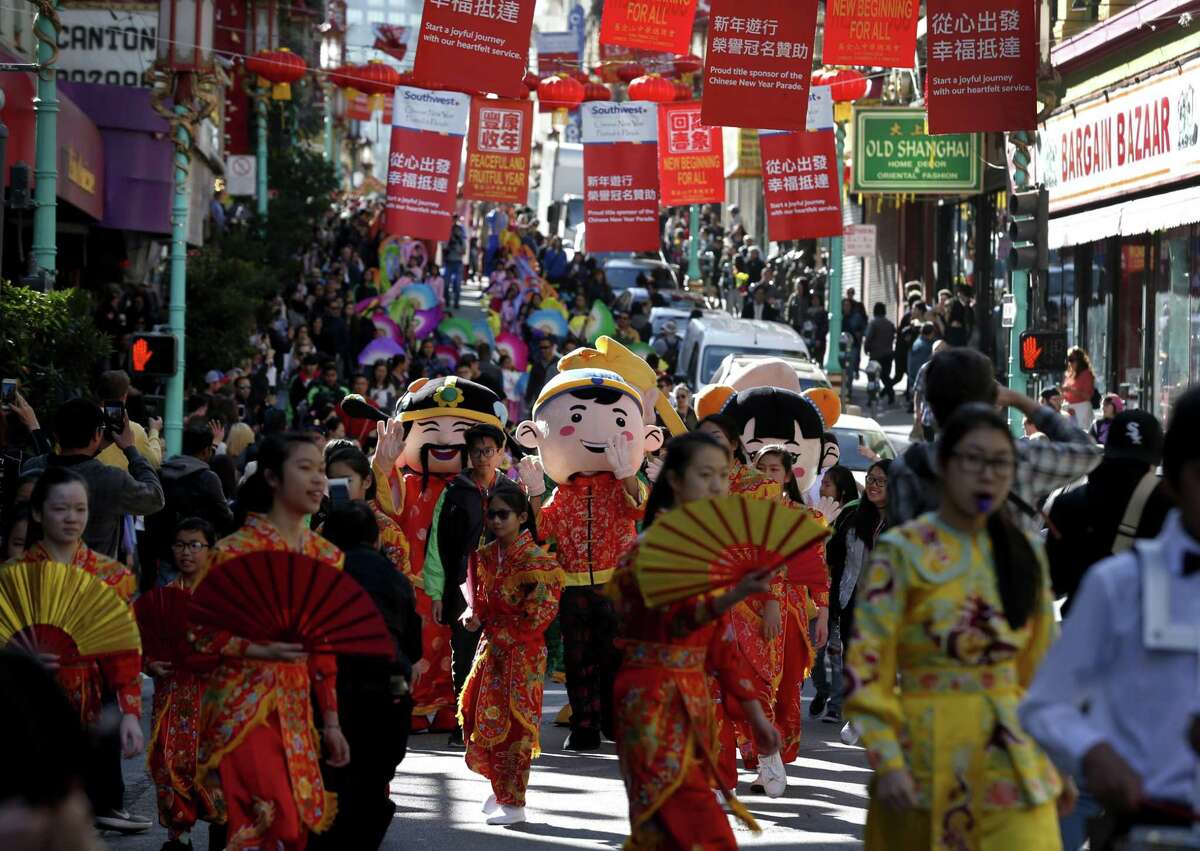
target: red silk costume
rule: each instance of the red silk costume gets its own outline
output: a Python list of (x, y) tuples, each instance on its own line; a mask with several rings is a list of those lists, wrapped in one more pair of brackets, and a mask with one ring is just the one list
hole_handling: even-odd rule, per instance
[(595, 474), (579, 474), (558, 485), (538, 515), (538, 532), (542, 540), (555, 539), (557, 559), (565, 574), (565, 583), (568, 587), (602, 585), (609, 581), (620, 558), (636, 542), (638, 521), (642, 519), (648, 491), (640, 481), (638, 499), (631, 497), (622, 482), (609, 471)]
[[(175, 832), (190, 831), (198, 819), (211, 817), (212, 805), (208, 793), (196, 783), (201, 698), (207, 679), (207, 674), (176, 666), (165, 676), (156, 677), (153, 701), (153, 719), (150, 738), (147, 744), (147, 767), (156, 787), (159, 823)], [(167, 585), (190, 592), (191, 588), (180, 577)], [(146, 657), (146, 666), (157, 660)]]
[(470, 673), (463, 688), (459, 716), (466, 748), (466, 766), (489, 779), (498, 804), (524, 807), (531, 761), (540, 751), (538, 734), (547, 657), (544, 633), (557, 614), (564, 576), (555, 559), (536, 545), (529, 532), (523, 532), (511, 546), (501, 551), (499, 542), (489, 543), (471, 556), (472, 613), (481, 622), (483, 633)]
[[(440, 731), (453, 730), (456, 707), (451, 667), (450, 627), (439, 623), (432, 617), (432, 600), (424, 590), (423, 571), (428, 536), (437, 502), (453, 475), (429, 474), (424, 489), (422, 473), (408, 471), (386, 476), (376, 469), (378, 508), (399, 525), (408, 542), (408, 569), (405, 573), (415, 591), (417, 612), (422, 618), (422, 659), (428, 661), (430, 667), (419, 679), (412, 691), (414, 730), (425, 728)], [(435, 716), (431, 722), (425, 720), (430, 716)]]
[[(198, 651), (223, 657), (209, 678), (201, 707), (201, 735), (197, 763), (197, 781), (212, 798), (215, 821), (228, 821), (228, 851), (250, 851), (257, 848), (303, 851), (309, 829), (320, 833), (336, 816), (336, 799), (324, 789), (320, 769), (321, 746), (314, 724), (311, 695), (314, 691), (321, 712), (336, 710), (336, 660), (332, 655), (312, 655), (306, 662), (265, 661), (245, 658), (248, 640), (225, 633), (197, 631), (193, 641)], [(251, 514), (242, 528), (215, 546), (212, 568), (241, 555), (264, 551), (289, 551), (287, 543), (265, 516)], [(341, 568), (344, 556), (339, 549), (307, 528), (299, 552)]]
[[(62, 666), (56, 674), (57, 680), (86, 728), (94, 725), (100, 716), (104, 686), (115, 693), (122, 714), (141, 716), (141, 685), (140, 681), (141, 657), (139, 653), (126, 653)], [(127, 604), (131, 603), (136, 589), (136, 581), (132, 573), (122, 564), (89, 548), (80, 542), (69, 564), (97, 578), (117, 593)], [(40, 542), (27, 549), (22, 561), (31, 563), (36, 562), (56, 561)]]
[[(627, 851), (646, 849), (735, 849), (736, 843), (724, 812), (711, 791), (717, 784), (718, 736), (716, 712), (705, 673), (717, 678), (730, 707), (756, 697), (747, 673), (747, 662), (739, 650), (728, 619), (716, 613), (712, 594), (653, 609), (646, 608), (631, 569), (622, 565), (609, 587), (619, 616), (618, 643), (624, 655), (614, 687), (617, 749), (630, 807), (631, 835), (624, 845)], [(726, 793), (734, 813), (752, 827), (757, 827), (742, 806)], [(626, 559), (631, 563), (636, 549)]]

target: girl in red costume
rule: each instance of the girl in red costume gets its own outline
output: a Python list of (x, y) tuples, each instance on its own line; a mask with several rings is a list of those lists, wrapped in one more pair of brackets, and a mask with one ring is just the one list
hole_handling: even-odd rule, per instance
[[(194, 636), (197, 650), (222, 656), (203, 699), (198, 780), (213, 798), (217, 817), (227, 819), (228, 851), (263, 848), (303, 851), (309, 830), (319, 832), (333, 822), (337, 801), (324, 790), (320, 770), (320, 744), (314, 724), (311, 691), (323, 715), (323, 732), (330, 766), (348, 765), (350, 748), (340, 730), (336, 694), (336, 663), (331, 655), (307, 657), (300, 644), (280, 643), (254, 644), (239, 636), (205, 631)], [(291, 551), (321, 560), (341, 569), (342, 552), (308, 528), (308, 517), (319, 510), (326, 487), (325, 465), (320, 449), (308, 435), (269, 436), (260, 449), (257, 472), (239, 490), (239, 509), (248, 512), (242, 528), (216, 545), (211, 569), (239, 556), (260, 551)]]
[[(729, 710), (747, 719), (760, 754), (776, 753), (780, 739), (754, 695), (746, 660), (739, 652), (727, 614), (734, 605), (750, 596), (769, 593), (770, 577), (749, 574), (735, 588), (652, 609), (645, 606), (632, 568), (637, 544), (626, 556), (610, 584), (619, 618), (618, 643), (624, 656), (615, 682), (614, 701), (618, 754), (630, 804), (631, 833), (625, 849), (735, 849), (737, 845), (724, 812), (711, 790), (717, 783), (718, 737), (716, 714), (705, 675), (710, 670), (719, 680)], [(732, 456), (722, 444), (703, 433), (691, 433), (668, 442), (666, 457), (647, 505), (646, 526), (660, 513), (684, 502), (727, 494)], [(748, 812), (726, 790), (725, 795), (735, 814), (752, 828), (757, 828)]]

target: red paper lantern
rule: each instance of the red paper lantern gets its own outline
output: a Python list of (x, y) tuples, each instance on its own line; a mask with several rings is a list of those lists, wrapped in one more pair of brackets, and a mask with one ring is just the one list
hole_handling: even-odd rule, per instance
[(837, 103), (849, 103), (866, 96), (870, 89), (870, 80), (860, 72), (852, 68), (834, 68), (815, 71), (812, 77), (813, 84), (830, 86), (831, 100)]
[(634, 62), (626, 62), (616, 67), (615, 74), (618, 80), (628, 85), (638, 78), (643, 77), (646, 73), (645, 69), (641, 64)]
[(538, 99), (544, 105), (553, 110), (552, 123), (554, 127), (564, 127), (567, 123), (569, 111), (578, 108), (585, 98), (585, 87), (581, 82), (565, 73), (560, 73), (541, 80), (538, 86)]
[(686, 79), (698, 72), (703, 68), (703, 60), (694, 54), (689, 54), (685, 56), (676, 56), (673, 61), (675, 72)]
[(606, 86), (597, 82), (589, 81), (585, 86), (584, 102), (607, 101), (611, 101), (613, 97), (612, 91)]
[(674, 83), (656, 74), (652, 74), (637, 78), (628, 85), (628, 93), (630, 100), (638, 100), (659, 103), (667, 103), (677, 99), (677, 90)]
[(682, 81), (675, 81), (674, 85), (676, 92), (675, 100), (680, 101), (689, 101), (694, 97), (693, 87), (690, 83)]
[(277, 50), (263, 50), (245, 58), (245, 67), (248, 72), (254, 74), (260, 79), (260, 85), (265, 86), (267, 82), (272, 83), (272, 98), (276, 100), (291, 100), (291, 84), (303, 78), (307, 72), (307, 65), (303, 59), (285, 48)]
[(527, 71), (523, 78), (523, 82), (527, 89), (531, 92), (537, 91), (540, 81), (539, 77), (532, 71)]

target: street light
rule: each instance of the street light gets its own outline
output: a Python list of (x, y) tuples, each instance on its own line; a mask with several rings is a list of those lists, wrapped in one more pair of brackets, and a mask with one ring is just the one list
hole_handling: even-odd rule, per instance
[(173, 199), (171, 215), (172, 230), (170, 256), (169, 327), (177, 342), (175, 349), (176, 368), (168, 381), (164, 415), (167, 455), (175, 455), (181, 451), (183, 420), (186, 311), (186, 268), (189, 197), (188, 177), (192, 139), (197, 125), (214, 110), (211, 73), (214, 20), (212, 0), (160, 0), (158, 28), (159, 37), (157, 60), (151, 74), (153, 85), (151, 100), (155, 110), (167, 120), (174, 149)]

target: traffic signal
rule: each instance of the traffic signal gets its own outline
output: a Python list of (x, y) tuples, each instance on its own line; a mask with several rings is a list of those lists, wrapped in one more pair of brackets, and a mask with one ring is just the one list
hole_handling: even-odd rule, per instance
[(1020, 366), (1023, 373), (1061, 373), (1066, 369), (1068, 345), (1066, 331), (1028, 331), (1021, 334), (1019, 338)]
[(145, 332), (132, 334), (130, 357), (133, 376), (170, 377), (176, 373), (176, 338), (170, 333)]
[(1009, 234), (1012, 246), (1009, 253), (1009, 267), (1016, 270), (1047, 269), (1049, 265), (1047, 243), (1048, 232), (1049, 200), (1048, 192), (1044, 187), (1027, 191), (1015, 192), (1009, 195)]

